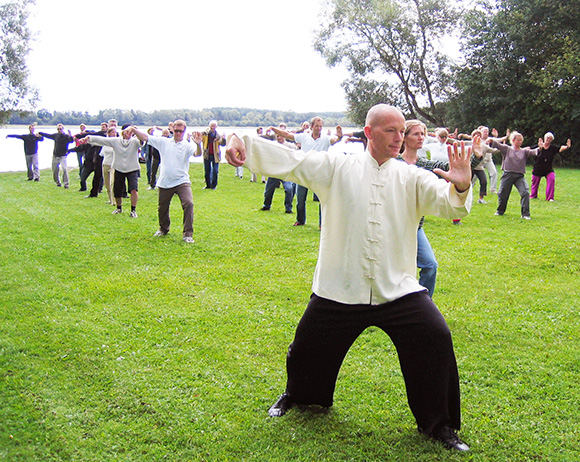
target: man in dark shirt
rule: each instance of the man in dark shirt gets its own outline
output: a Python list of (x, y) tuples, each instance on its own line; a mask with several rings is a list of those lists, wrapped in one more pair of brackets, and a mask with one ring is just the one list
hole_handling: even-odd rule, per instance
[(51, 134), (40, 132), (40, 135), (46, 138), (52, 139), (54, 141), (54, 145), (52, 165), (53, 178), (57, 186), (60, 187), (61, 183), (59, 176), (60, 167), (62, 166), (63, 173), (62, 176), (62, 182), (67, 190), (69, 186), (69, 180), (67, 164), (68, 145), (74, 141), (69, 129), (68, 134), (65, 133), (65, 129), (63, 124), (57, 124), (57, 133)]
[(14, 138), (24, 140), (24, 151), (26, 160), (28, 181), (39, 181), (40, 177), (39, 175), (38, 152), (38, 142), (45, 140), (41, 135), (34, 133), (35, 129), (35, 125), (29, 125), (29, 132), (31, 133), (24, 135), (7, 135), (7, 138)]

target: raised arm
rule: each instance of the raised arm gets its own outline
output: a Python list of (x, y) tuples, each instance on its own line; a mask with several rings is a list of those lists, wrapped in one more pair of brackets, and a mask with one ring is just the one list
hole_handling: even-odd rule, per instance
[(147, 142), (149, 138), (149, 135), (145, 132), (138, 130), (136, 126), (132, 126), (125, 129), (134, 135), (142, 142)]
[(276, 134), (292, 141), (296, 141), (295, 140), (294, 134), (285, 130), (271, 126), (270, 126), (267, 131), (274, 131)]
[(571, 139), (568, 139), (566, 144), (561, 146), (559, 152), (562, 152), (570, 148), (571, 146)]
[[(458, 193), (462, 193), (466, 191), (470, 188), (472, 175), (470, 162), (471, 154), (471, 149), (466, 147), (464, 142), (459, 143), (455, 142), (452, 146), (448, 144), (449, 171), (445, 171), (441, 169), (435, 169), (433, 172), (443, 178), (455, 185), (455, 188)], [(478, 137), (474, 137), (474, 144)]]

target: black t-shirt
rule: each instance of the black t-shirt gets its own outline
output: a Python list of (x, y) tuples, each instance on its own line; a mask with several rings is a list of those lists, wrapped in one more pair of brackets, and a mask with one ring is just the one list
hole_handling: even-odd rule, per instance
[(559, 147), (553, 144), (551, 144), (548, 148), (544, 149), (545, 148), (540, 149), (537, 156), (533, 167), (532, 174), (536, 176), (541, 177), (545, 176), (552, 172), (553, 172), (553, 161), (556, 154), (559, 153)]

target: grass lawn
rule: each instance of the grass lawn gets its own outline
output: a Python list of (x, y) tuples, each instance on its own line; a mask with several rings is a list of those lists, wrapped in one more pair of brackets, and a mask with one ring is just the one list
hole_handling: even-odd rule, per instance
[(580, 276), (580, 171), (557, 169), (556, 202), (531, 200), (532, 221), (520, 220), (518, 193), (514, 188), (505, 216), (493, 216), (498, 197), (488, 197), (489, 204), (474, 204), (471, 214), (457, 227), (449, 220), (427, 217), (425, 228), (440, 264), (435, 300), (451, 327), (461, 376), (463, 428), (460, 434), (473, 450), (456, 455), (419, 435), (408, 407), (396, 353), (388, 337), (378, 329), (368, 329), (352, 347), (339, 376), (334, 407), (327, 413), (294, 410), (280, 419), (269, 418), (266, 411), (285, 387), (285, 352), (308, 300), (318, 247), (318, 204), (309, 201), (307, 226), (293, 227), (294, 215), (284, 214), (283, 190), (276, 191), (272, 211), (261, 212), (264, 185), (234, 178), (234, 168), (222, 164), (218, 190), (202, 190), (203, 167), (191, 164), (195, 210), (195, 245), (181, 242), (181, 210), (176, 197), (172, 205), (173, 231), (165, 238), (152, 237), (157, 228), (157, 196), (142, 180), (137, 219), (128, 218), (128, 202), (122, 215), (112, 215), (103, 195), (96, 199), (84, 199), (73, 169), (71, 189), (56, 188), (48, 171), (42, 171), (40, 183), (25, 182), (25, 173), (0, 173), (0, 460), (13, 461), (460, 461), (577, 461), (580, 447), (580, 336), (578, 280)]

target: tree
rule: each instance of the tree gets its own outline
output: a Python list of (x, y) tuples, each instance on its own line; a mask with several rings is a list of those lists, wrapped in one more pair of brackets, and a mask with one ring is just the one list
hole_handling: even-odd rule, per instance
[(445, 115), (438, 103), (446, 100), (450, 87), (450, 58), (439, 51), (441, 41), (457, 22), (458, 15), (447, 0), (327, 0), (320, 29), (318, 30), (314, 46), (322, 55), (330, 67), (340, 64), (345, 65), (351, 76), (343, 84), (351, 117), (360, 123), (364, 121), (364, 115), (373, 104), (384, 102), (395, 105), (414, 118), (420, 117), (436, 125), (444, 125)]
[[(466, 62), (457, 72), (457, 94), (449, 101), (456, 124), (466, 127), (474, 127), (483, 123), (495, 126), (502, 131), (507, 128), (517, 129), (531, 140), (543, 135), (548, 130), (555, 131), (559, 142), (565, 142), (566, 138), (580, 139), (580, 32), (577, 25), (580, 20), (580, 0), (489, 0), (480, 3), (465, 16), (463, 36), (463, 50)], [(564, 156), (571, 156), (573, 152), (567, 151)]]
[(24, 113), (33, 109), (38, 97), (37, 91), (29, 86), (28, 81), (29, 74), (26, 63), (26, 58), (30, 50), (29, 42), (31, 41), (32, 35), (27, 25), (27, 21), (29, 14), (29, 6), (34, 4), (34, 0), (13, 0), (8, 3), (0, 6), (0, 124), (6, 123), (12, 113)]

